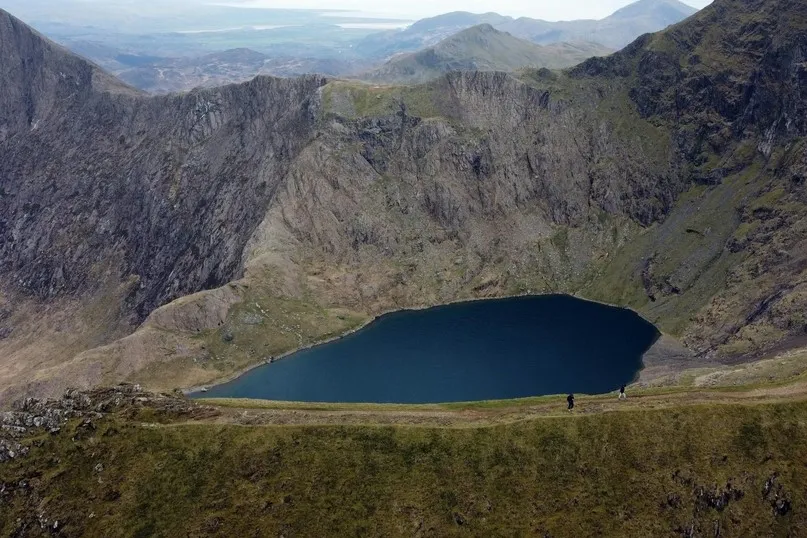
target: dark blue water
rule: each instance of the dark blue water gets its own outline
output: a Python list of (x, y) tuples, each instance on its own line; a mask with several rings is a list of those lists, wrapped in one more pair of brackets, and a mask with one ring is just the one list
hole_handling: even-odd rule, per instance
[(298, 352), (274, 363), (259, 367), (230, 382), (210, 388), (208, 392), (194, 397), (226, 397), (319, 402), (427, 403), (515, 398), (571, 392), (593, 394), (611, 391), (633, 380), (642, 366), (641, 357), (659, 336), (656, 328), (633, 312), (564, 296), (539, 296), (463, 303), (416, 311), (402, 311), (383, 316), (363, 329), (336, 341)]

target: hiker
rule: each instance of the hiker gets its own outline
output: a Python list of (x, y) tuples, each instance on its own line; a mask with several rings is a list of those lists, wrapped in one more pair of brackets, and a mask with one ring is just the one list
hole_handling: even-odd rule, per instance
[(628, 398), (627, 397), (625, 391), (626, 390), (626, 386), (624, 384), (620, 386), (619, 397), (620, 400)]
[(568, 411), (573, 411), (575, 398), (573, 394), (569, 394), (567, 398), (568, 406)]

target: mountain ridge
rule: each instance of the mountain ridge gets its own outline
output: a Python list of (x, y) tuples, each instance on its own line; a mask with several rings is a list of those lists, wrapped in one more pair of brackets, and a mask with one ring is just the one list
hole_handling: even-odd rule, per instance
[[(127, 380), (166, 390), (206, 383), (294, 348), (341, 334), (383, 311), (477, 297), (564, 292), (634, 308), (695, 353), (673, 364), (659, 354), (647, 358), (642, 382), (671, 382), (697, 361), (746, 360), (804, 334), (805, 220), (804, 93), (807, 21), (792, 0), (719, 2), (666, 32), (644, 36), (616, 55), (589, 60), (568, 71), (526, 70), (516, 77), (496, 72), (449, 73), (418, 87), (378, 87), (314, 77), (286, 80), (262, 77), (243, 84), (162, 97), (83, 91), (44, 114), (36, 129), (26, 115), (0, 125), (5, 134), (0, 144), (0, 228), (2, 400), (30, 393), (53, 394), (72, 384), (83, 386)], [(0, 34), (4, 50), (18, 46), (13, 31)], [(26, 64), (34, 72), (50, 73), (48, 61)]]
[(583, 39), (597, 42), (614, 49), (619, 49), (627, 45), (640, 35), (661, 30), (672, 24), (677, 23), (696, 13), (696, 9), (677, 0), (639, 0), (618, 10), (606, 18), (599, 20), (587, 20), (551, 22), (523, 17), (502, 25), (500, 29), (540, 44), (545, 44), (560, 41), (571, 41)]
[(642, 34), (661, 30), (694, 14), (698, 10), (676, 0), (639, 0), (600, 20), (588, 19), (552, 22), (526, 17), (512, 18), (495, 13), (475, 14), (468, 12), (455, 12), (421, 20), (404, 30), (382, 32), (369, 36), (357, 44), (357, 49), (367, 54), (386, 56), (401, 52), (412, 52), (433, 46), (455, 33), (476, 25), (488, 23), (498, 30), (509, 33), (513, 36), (543, 45), (565, 42), (594, 42), (614, 50), (625, 46)]
[(547, 46), (537, 45), (497, 30), (491, 24), (481, 24), (461, 31), (433, 46), (417, 52), (392, 58), (389, 62), (359, 77), (364, 80), (389, 83), (413, 83), (424, 82), (449, 71), (514, 71), (527, 67), (537, 67), (558, 68), (571, 66), (592, 56), (609, 54), (611, 51), (593, 43), (563, 43)]
[[(1, 74), (7, 89), (2, 94), (0, 117), (0, 138), (7, 136), (8, 131), (23, 122), (33, 123), (38, 116), (47, 115), (55, 100), (74, 98), (73, 89), (137, 95), (138, 91), (125, 85), (93, 64), (80, 59), (61, 46), (57, 45), (6, 12), (0, 10), (0, 31), (5, 35), (12, 35), (15, 39), (14, 46), (4, 42), (0, 53), (4, 57)], [(47, 62), (48, 71), (29, 70), (28, 63), (32, 61)]]

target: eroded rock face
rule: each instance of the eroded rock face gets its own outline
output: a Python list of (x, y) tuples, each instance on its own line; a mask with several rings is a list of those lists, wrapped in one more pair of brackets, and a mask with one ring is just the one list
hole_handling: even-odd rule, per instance
[[(658, 117), (679, 126), (677, 140), (684, 157), (693, 163), (702, 151), (724, 151), (739, 138), (750, 135), (762, 136), (764, 153), (770, 154), (770, 144), (781, 143), (781, 137), (804, 136), (807, 131), (807, 95), (804, 83), (807, 40), (799, 26), (803, 19), (803, 8), (797, 0), (770, 2), (753, 0), (742, 2), (716, 2), (709, 10), (704, 10), (686, 22), (659, 34), (643, 36), (622, 51), (608, 58), (594, 58), (574, 69), (574, 76), (593, 75), (600, 77), (626, 76), (635, 72), (638, 81), (630, 88), (630, 97), (643, 117)], [(710, 40), (709, 33), (719, 26), (723, 28), (726, 39), (718, 44)], [(730, 54), (731, 62), (724, 61), (724, 54)]]
[[(5, 272), (25, 290), (43, 298), (93, 287), (93, 277), (102, 278), (104, 269), (135, 279), (130, 301), (140, 319), (168, 300), (187, 293), (223, 284), (236, 276), (244, 243), (255, 228), (291, 159), (310, 135), (314, 92), (324, 81), (313, 78), (292, 81), (257, 79), (247, 85), (158, 100), (98, 95), (72, 113), (53, 115), (38, 121), (53, 124), (26, 131), (4, 143), (0, 175), (3, 191), (2, 256)], [(46, 162), (39, 162), (39, 155), (51, 155)]]
[(3, 47), (4, 99), (11, 104), (0, 119), (0, 194), (0, 258), (4, 276), (28, 293), (44, 298), (91, 289), (110, 272), (131, 281), (130, 307), (141, 321), (152, 309), (176, 297), (222, 284), (237, 276), (243, 246), (262, 217), (272, 195), (294, 157), (311, 137), (317, 106), (317, 91), (326, 81), (318, 76), (289, 80), (258, 78), (246, 84), (159, 98), (142, 97), (89, 64), (41, 38), (17, 20), (3, 13), (0, 17)]

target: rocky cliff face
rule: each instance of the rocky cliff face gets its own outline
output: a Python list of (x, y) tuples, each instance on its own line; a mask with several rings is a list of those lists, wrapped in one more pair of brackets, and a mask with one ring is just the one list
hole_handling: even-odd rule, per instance
[(626, 49), (610, 57), (590, 59), (572, 72), (578, 76), (635, 77), (630, 95), (642, 116), (660, 118), (674, 125), (681, 136), (690, 135), (681, 141), (685, 157), (696, 159), (701, 151), (723, 152), (741, 137), (767, 137), (778, 142), (787, 137), (805, 136), (805, 107), (804, 66), (807, 37), (802, 30), (805, 22), (804, 8), (794, 1), (764, 2), (749, 0), (740, 2), (721, 2), (662, 33), (644, 36)]
[[(344, 330), (361, 317), (395, 307), (437, 303), (465, 297), (562, 290), (635, 307), (695, 350), (727, 357), (758, 352), (802, 334), (804, 301), (805, 129), (805, 17), (796, 2), (723, 1), (667, 32), (644, 37), (614, 57), (591, 60), (568, 72), (530, 71), (517, 78), (499, 73), (454, 73), (421, 87), (379, 88), (312, 77), (290, 80), (259, 78), (245, 84), (158, 98), (141, 96), (36, 35), (8, 15), (0, 16), (1, 69), (8, 84), (0, 126), (0, 257), (6, 337), (0, 344), (15, 372), (1, 381), (10, 387), (36, 371), (38, 392), (59, 391), (56, 379), (83, 384), (133, 379), (164, 388), (209, 380), (305, 342)], [(138, 333), (104, 348), (80, 353), (132, 331), (126, 328), (71, 348), (71, 353), (44, 365), (20, 333), (32, 311), (64, 311), (67, 299), (82, 314), (90, 303), (130, 327), (149, 317)], [(102, 281), (116, 290), (97, 306)], [(222, 286), (237, 278), (231, 286), (170, 302), (185, 295)]]
[(0, 252), (5, 277), (26, 292), (44, 299), (64, 293), (72, 293), (96, 286), (91, 274), (106, 269), (136, 279), (129, 304), (141, 319), (158, 305), (185, 294), (223, 284), (237, 275), (243, 246), (262, 216), (288, 166), (311, 137), (316, 114), (317, 91), (326, 81), (316, 77), (288, 80), (258, 78), (246, 84), (162, 98), (144, 98), (121, 84), (98, 84), (108, 78), (95, 67), (54, 47), (7, 15), (3, 17), (3, 51), (15, 49), (16, 54), (3, 54), (4, 96), (12, 106), (4, 107), (0, 170), (2, 220)]
[[(626, 50), (607, 59), (592, 59), (573, 71), (573, 77), (629, 77), (633, 79), (629, 95), (640, 115), (654, 123), (666, 126), (672, 133), (679, 162), (696, 186), (698, 196), (686, 201), (643, 245), (643, 262), (632, 269), (634, 275), (641, 273), (642, 286), (653, 304), (642, 307), (663, 323), (675, 318), (673, 325), (693, 349), (712, 355), (734, 356), (790, 341), (801, 342), (805, 333), (803, 310), (805, 289), (805, 192), (803, 186), (805, 96), (807, 14), (798, 2), (720, 2), (666, 32), (642, 38)], [(671, 233), (688, 233), (687, 239), (671, 239)], [(703, 301), (692, 301), (691, 296), (705, 294)], [(638, 250), (628, 256), (638, 257)]]

